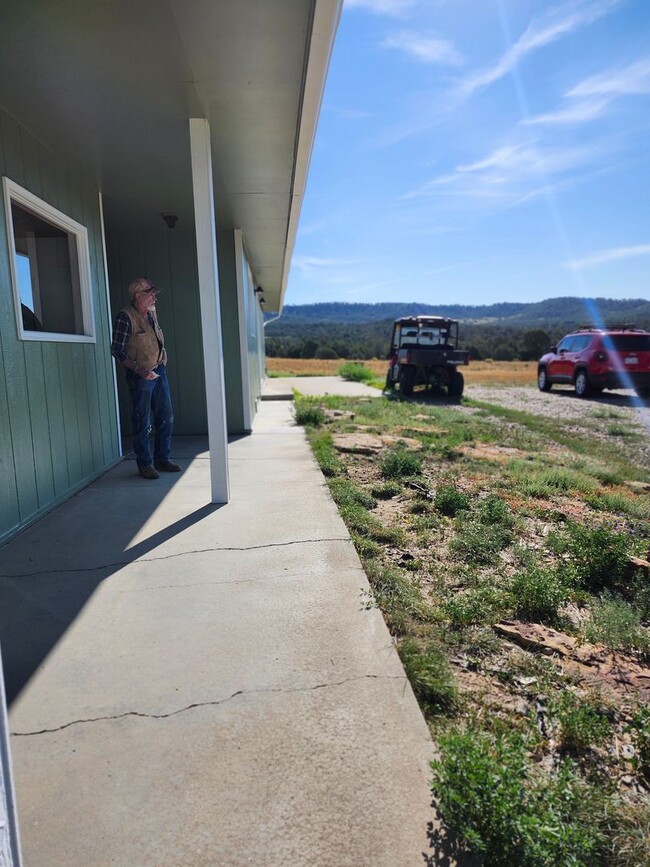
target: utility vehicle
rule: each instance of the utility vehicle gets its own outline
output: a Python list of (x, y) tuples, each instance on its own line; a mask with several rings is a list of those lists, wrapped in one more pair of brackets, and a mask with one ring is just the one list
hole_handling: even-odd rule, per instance
[(389, 353), (389, 367), (386, 383), (386, 390), (398, 389), (405, 396), (412, 396), (415, 386), (422, 385), (433, 390), (446, 389), (449, 397), (461, 397), (464, 387), (464, 378), (458, 367), (469, 364), (469, 352), (458, 348), (459, 336), (459, 325), (457, 320), (433, 316), (411, 316), (399, 318), (394, 322)]

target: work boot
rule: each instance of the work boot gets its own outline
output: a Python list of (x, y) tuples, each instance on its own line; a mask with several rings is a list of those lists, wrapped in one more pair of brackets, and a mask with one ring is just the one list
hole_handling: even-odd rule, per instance
[(156, 469), (165, 472), (180, 472), (182, 467), (168, 460), (165, 461), (155, 461), (154, 464)]
[(147, 466), (143, 466), (138, 468), (139, 473), (143, 478), (148, 479), (156, 479), (160, 478), (159, 474), (153, 466), (149, 465)]

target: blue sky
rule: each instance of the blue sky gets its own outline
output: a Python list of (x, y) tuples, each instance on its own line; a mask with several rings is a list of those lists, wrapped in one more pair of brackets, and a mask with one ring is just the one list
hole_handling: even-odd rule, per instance
[(565, 295), (650, 298), (650, 0), (345, 0), (324, 98), (285, 303), (409, 301), (486, 304), (502, 301), (533, 301)]

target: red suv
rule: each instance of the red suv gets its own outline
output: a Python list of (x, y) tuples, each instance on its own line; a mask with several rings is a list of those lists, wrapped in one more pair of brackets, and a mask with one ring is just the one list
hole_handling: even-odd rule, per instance
[(538, 361), (538, 386), (541, 391), (549, 391), (553, 384), (574, 384), (576, 396), (583, 397), (602, 392), (603, 388), (614, 389), (618, 388), (635, 389), (640, 397), (650, 397), (650, 332), (628, 327), (619, 329), (603, 330), (592, 328), (580, 328), (565, 337)]

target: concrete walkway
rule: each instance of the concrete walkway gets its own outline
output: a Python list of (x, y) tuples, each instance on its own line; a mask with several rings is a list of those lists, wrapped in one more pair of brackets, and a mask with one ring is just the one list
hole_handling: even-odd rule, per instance
[(202, 440), (179, 440), (174, 455), (185, 471), (150, 483), (138, 478), (129, 459), (0, 550), (0, 625), (10, 706), (11, 738), (25, 867), (126, 867), (200, 865), (292, 867), (299, 865), (394, 867), (421, 865), (430, 851), (426, 824), (433, 819), (428, 784), (432, 744), (380, 613), (364, 608), (365, 575), (301, 430), (293, 425), (290, 402), (263, 402), (253, 434), (230, 444), (232, 502), (223, 508), (207, 505), (210, 469)]
[(337, 376), (326, 376), (312, 377), (307, 376), (303, 377), (280, 377), (267, 380), (264, 387), (264, 399), (291, 399), (294, 389), (303, 394), (309, 396), (333, 395), (354, 396), (381, 397), (381, 391), (362, 383), (347, 381)]

